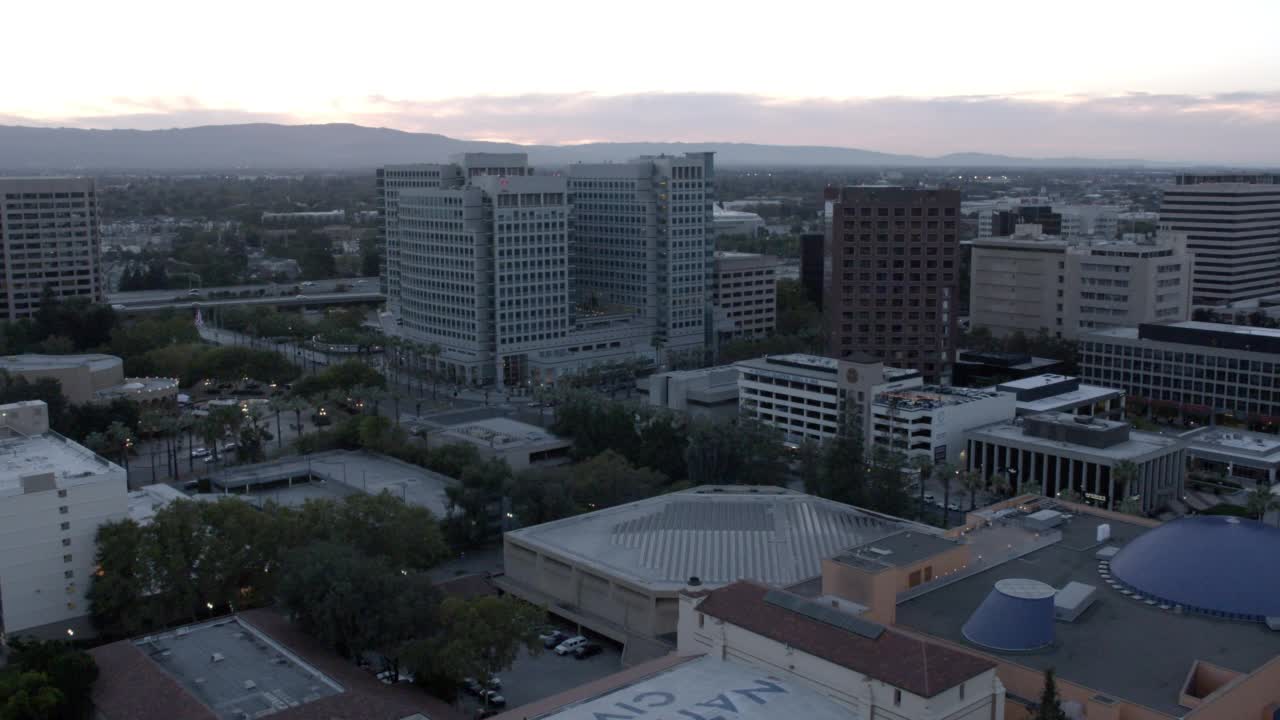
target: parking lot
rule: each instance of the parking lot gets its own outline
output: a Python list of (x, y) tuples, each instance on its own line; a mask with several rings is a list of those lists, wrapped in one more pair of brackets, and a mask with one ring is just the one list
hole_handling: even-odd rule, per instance
[[(621, 647), (609, 640), (585, 633), (590, 640), (601, 645), (602, 653), (579, 661), (571, 655), (558, 656), (551, 650), (545, 650), (534, 657), (522, 650), (519, 657), (511, 668), (500, 675), (502, 682), (501, 694), (506, 698), (506, 709), (515, 708), (602, 678), (621, 670)], [(463, 707), (469, 714), (480, 706), (476, 697), (463, 693)], [(572, 635), (576, 630), (571, 627), (561, 628)]]

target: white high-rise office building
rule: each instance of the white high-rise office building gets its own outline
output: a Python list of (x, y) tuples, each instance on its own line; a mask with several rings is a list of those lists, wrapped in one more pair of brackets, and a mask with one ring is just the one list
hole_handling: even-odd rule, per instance
[(550, 383), (558, 377), (594, 365), (655, 356), (656, 350), (700, 352), (706, 343), (712, 271), (714, 172), (710, 152), (678, 158), (643, 158), (629, 163), (573, 166), (568, 176), (534, 174), (524, 154), (464, 154), (449, 164), (388, 166), (377, 173), (386, 262), (383, 275), (390, 310), (406, 338), (439, 346), (441, 370), (468, 385)]
[(130, 502), (125, 469), (49, 430), (47, 406), (39, 400), (0, 406), (0, 453), (6, 460), (0, 471), (0, 641), (19, 632), (64, 637), (67, 629), (82, 628), (89, 609), (86, 597), (95, 568), (95, 535), (100, 524), (129, 517)]
[(1192, 279), (1192, 302), (1197, 305), (1224, 305), (1239, 301), (1280, 294), (1280, 175), (1181, 175), (1175, 186), (1165, 190), (1160, 211), (1161, 226), (1188, 235), (1188, 249), (1196, 255)]
[(575, 164), (568, 169), (574, 206), (573, 251), (573, 283), (578, 302), (583, 306), (621, 306), (638, 312), (654, 326), (654, 339), (668, 351), (699, 351), (706, 345), (712, 284), (714, 239), (713, 210), (715, 191), (713, 153), (689, 153), (682, 157), (643, 157), (625, 164)]
[(0, 178), (0, 281), (0, 298), (4, 303), (4, 318), (14, 320), (30, 316), (38, 310), (44, 289), (49, 286), (60, 299), (83, 298), (97, 303), (105, 299), (104, 276), (102, 270), (98, 203), (95, 180), (89, 178)]

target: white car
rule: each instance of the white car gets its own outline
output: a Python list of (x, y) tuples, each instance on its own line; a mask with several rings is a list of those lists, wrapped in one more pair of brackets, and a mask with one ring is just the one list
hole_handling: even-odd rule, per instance
[(957, 503), (949, 503), (947, 507), (949, 511), (957, 512), (961, 511), (961, 506)]
[(301, 284), (302, 287), (310, 287), (315, 286), (315, 282), (311, 281), (306, 281), (302, 283)]
[(589, 641), (584, 637), (580, 635), (567, 639), (554, 648), (556, 655), (563, 656), (571, 653), (579, 647), (584, 645)]
[(191, 451), (191, 456), (194, 458), (202, 458), (206, 457), (210, 455), (210, 451), (206, 448), (200, 447), (202, 448), (196, 448)]

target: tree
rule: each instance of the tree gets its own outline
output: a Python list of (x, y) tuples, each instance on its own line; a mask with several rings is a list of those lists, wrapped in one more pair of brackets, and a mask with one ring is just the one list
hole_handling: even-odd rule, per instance
[(522, 648), (531, 654), (538, 654), (542, 649), (535, 629), (545, 621), (545, 611), (508, 595), (483, 597), (467, 600), (453, 597), (445, 599), (440, 608), (440, 622), (445, 631), (439, 650), (440, 656), (448, 658), (456, 681), (466, 677), (478, 678), (481, 682), (511, 667)]
[(1122, 500), (1131, 499), (1134, 484), (1139, 476), (1139, 468), (1133, 461), (1125, 459), (1120, 461), (1111, 468), (1111, 475), (1118, 497)]
[(872, 454), (867, 508), (895, 516), (906, 514), (910, 501), (903, 475), (907, 462), (905, 457), (899, 452), (877, 446)]
[(572, 477), (565, 467), (540, 469), (528, 469), (516, 474), (508, 485), (507, 494), (511, 502), (511, 511), (520, 525), (531, 526), (571, 516), (580, 511), (574, 498)]
[(1245, 505), (1248, 515), (1260, 521), (1265, 520), (1266, 513), (1272, 511), (1280, 511), (1280, 500), (1267, 488), (1256, 488), (1248, 491)]
[[(24, 673), (36, 673), (44, 676), (48, 684), (61, 694), (61, 698), (52, 717), (62, 720), (80, 720), (88, 718), (92, 709), (91, 690), (99, 672), (95, 661), (89, 654), (76, 649), (62, 641), (45, 641), (22, 638), (16, 638), (9, 643), (12, 663)], [(4, 690), (0, 688), (0, 698), (4, 695)], [(41, 689), (36, 695), (46, 694)]]
[(989, 479), (993, 492), (1002, 497), (1006, 497), (1013, 491), (1011, 480), (1008, 474), (1004, 472), (995, 472)]
[(816, 494), (825, 498), (853, 505), (866, 506), (869, 494), (867, 465), (864, 455), (864, 447), (860, 425), (845, 430), (827, 442), (822, 463), (819, 482)]
[(922, 517), (925, 510), (925, 498), (927, 481), (933, 477), (933, 465), (932, 458), (928, 455), (913, 455), (910, 460), (911, 465), (917, 472), (919, 484), (918, 492), (919, 498), (919, 511)]
[(1034, 720), (1068, 720), (1065, 711), (1061, 708), (1060, 700), (1056, 686), (1055, 673), (1053, 668), (1047, 668), (1044, 674), (1044, 684), (1039, 703)]
[(511, 469), (504, 460), (490, 459), (469, 466), (463, 470), (458, 484), (447, 486), (446, 493), (450, 514), (445, 523), (450, 541), (456, 544), (469, 545), (481, 544), (492, 536), (495, 529), (494, 522), (502, 511), (501, 502), (504, 490), (511, 476)]
[(0, 708), (0, 720), (60, 720), (60, 710), (66, 702), (66, 697), (51, 681), (47, 674), (36, 672), (22, 672), (18, 677), (4, 704)]
[(330, 542), (318, 542), (293, 551), (284, 558), (279, 590), (280, 601), (303, 630), (332, 648), (342, 657), (351, 658), (380, 644), (383, 638), (377, 625), (384, 619), (377, 610), (393, 591), (391, 579), (395, 572), (383, 561), (365, 556), (351, 547)]
[(92, 579), (87, 595), (91, 619), (96, 629), (105, 637), (126, 637), (137, 633), (146, 626), (148, 613), (145, 598), (145, 583), (149, 580), (139, 558), (143, 532), (136, 522), (127, 519), (100, 525), (95, 536), (96, 544), (95, 564), (100, 570)]
[(970, 504), (969, 511), (971, 512), (976, 509), (976, 494), (985, 487), (985, 482), (981, 474), (968, 470), (962, 470), (959, 476), (961, 487), (969, 493)]
[(935, 468), (935, 472), (936, 476), (943, 488), (943, 527), (945, 528), (949, 525), (950, 499), (951, 488), (952, 484), (958, 477), (959, 470), (953, 465), (949, 463), (945, 463)]

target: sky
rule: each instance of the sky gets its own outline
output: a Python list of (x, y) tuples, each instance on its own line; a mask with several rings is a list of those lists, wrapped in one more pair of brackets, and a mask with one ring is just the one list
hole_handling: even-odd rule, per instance
[(146, 129), (261, 121), (292, 123), (348, 122), (476, 139), (558, 144), (597, 141), (728, 141), (853, 147), (925, 155), (972, 151), (1039, 157), (1077, 156), (1280, 165), (1280, 0), (1037, 2), (901, 0), (794, 0), (766, 3), (755, 0), (538, 1), (224, 0), (218, 3), (64, 0), (6, 5), (0, 61), (8, 70), (0, 97), (0, 123)]

